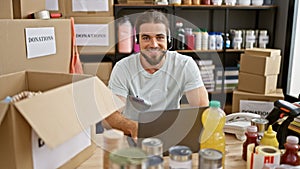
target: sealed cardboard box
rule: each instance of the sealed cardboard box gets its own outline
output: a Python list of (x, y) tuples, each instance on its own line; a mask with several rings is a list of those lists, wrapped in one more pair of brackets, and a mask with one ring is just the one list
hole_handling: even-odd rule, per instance
[(99, 54), (114, 53), (115, 51), (115, 36), (114, 17), (75, 17), (74, 20), (75, 23), (76, 41), (78, 48), (80, 54)]
[(276, 92), (268, 94), (259, 94), (246, 92), (237, 90), (233, 91), (232, 109), (232, 113), (241, 111), (240, 110), (240, 101), (243, 100), (263, 101), (269, 102), (273, 102), (277, 100), (284, 99), (284, 95), (282, 89), (276, 89)]
[(104, 17), (113, 16), (113, 9), (114, 1), (112, 0), (96, 1), (76, 0), (65, 0), (65, 4), (66, 16), (69, 17)]
[(238, 86), (238, 90), (250, 92), (263, 94), (272, 93), (276, 91), (277, 85), (277, 81), (278, 75), (271, 75), (265, 76), (252, 74), (248, 73), (240, 72), (239, 75)]
[(13, 10), (12, 1), (10, 0), (1, 0), (0, 3), (0, 19), (13, 19)]
[(60, 168), (66, 168), (73, 169), (88, 158), (93, 152), (93, 146), (89, 131), (90, 127), (123, 106), (123, 104), (96, 76), (82, 75), (76, 75), (60, 73), (53, 73), (29, 71), (24, 71), (0, 76), (0, 96), (1, 100), (7, 96), (13, 96), (23, 91), (42, 92), (36, 95), (17, 102), (9, 102), (11, 103), (0, 102), (0, 160), (1, 168), (14, 169), (26, 169), (41, 168), (45, 169)]
[[(68, 73), (69, 71), (71, 55), (71, 24), (70, 19), (33, 20), (31, 19), (15, 19), (13, 20), (5, 19), (0, 21), (0, 41), (6, 43), (1, 43), (0, 48), (1, 53), (0, 58), (0, 74), (4, 74), (16, 72), (29, 69), (33, 70), (63, 72)], [(48, 54), (48, 48), (50, 51)], [(47, 34), (50, 32), (51, 35)], [(29, 33), (33, 32), (33, 34)]]
[(264, 76), (271, 75), (275, 75), (279, 74), (281, 60), (281, 56), (279, 55), (278, 55), (271, 57), (264, 57), (252, 55), (244, 54), (241, 55), (240, 64), (240, 71), (243, 72), (260, 75)]
[(245, 50), (245, 54), (250, 55), (261, 56), (265, 56), (269, 57), (281, 55), (281, 50), (279, 49), (271, 49), (257, 48), (253, 48), (251, 49), (247, 49)]
[(101, 79), (107, 86), (108, 84), (108, 83), (112, 69), (112, 62), (100, 62), (96, 63), (82, 63), (83, 66), (83, 70), (85, 74), (95, 75)]
[(13, 2), (13, 7), (14, 19), (26, 19), (32, 14), (39, 11), (45, 10), (45, 0), (12, 0)]

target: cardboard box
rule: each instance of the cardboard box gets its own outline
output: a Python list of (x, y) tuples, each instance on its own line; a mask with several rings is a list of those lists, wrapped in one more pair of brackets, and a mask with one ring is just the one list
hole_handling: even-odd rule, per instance
[(267, 94), (259, 94), (246, 92), (237, 90), (233, 91), (232, 108), (232, 112), (239, 112), (239, 108), (240, 100), (247, 100), (262, 101), (266, 101), (273, 102), (280, 99), (284, 100), (284, 95), (282, 89), (277, 89), (275, 93)]
[[(81, 134), (86, 137), (85, 131), (91, 126), (98, 122), (120, 108), (125, 105), (96, 77), (85, 75), (75, 75), (59, 73), (54, 73), (27, 71), (14, 73), (0, 76), (0, 96), (1, 100), (7, 96), (12, 96), (23, 91), (41, 91), (42, 93), (32, 97), (13, 103), (8, 103), (0, 102), (0, 162), (1, 168), (14, 169), (32, 169), (34, 164), (34, 145), (33, 131), (40, 137), (42, 141), (38, 140), (41, 145), (45, 144), (50, 149), (55, 150), (63, 145), (66, 149), (83, 148), (76, 143), (74, 147), (70, 147), (69, 141)], [(62, 168), (74, 169), (79, 164), (86, 160), (91, 155), (93, 150), (89, 147), (78, 154), (65, 163)], [(59, 157), (55, 158), (52, 160), (45, 155), (44, 159), (48, 160), (50, 168), (59, 168), (52, 166), (57, 160), (63, 160)], [(71, 152), (65, 151), (68, 155)], [(57, 155), (64, 155), (62, 153)]]
[[(68, 73), (69, 71), (71, 56), (71, 24), (70, 19), (60, 19), (42, 20), (20, 19), (11, 20), (5, 19), (0, 21), (0, 41), (6, 43), (1, 43), (0, 48), (1, 53), (0, 58), (0, 75), (3, 74), (11, 73), (29, 69), (32, 70), (61, 72)], [(40, 57), (28, 59), (28, 55), (25, 28), (54, 28), (56, 49), (56, 53)]]
[[(115, 30), (114, 17), (75, 17), (74, 20), (75, 24), (76, 36), (76, 42), (78, 46), (79, 53), (82, 54), (87, 54), (91, 55), (95, 54), (99, 54), (114, 53), (115, 51)], [(94, 38), (89, 38), (90, 35), (95, 35), (98, 37)], [(79, 28), (80, 26), (80, 31), (78, 30)]]
[(14, 19), (27, 19), (30, 14), (40, 11), (45, 10), (45, 0), (12, 0), (13, 2), (13, 7)]
[(278, 75), (272, 75), (264, 76), (240, 72), (239, 75), (238, 86), (238, 90), (262, 94), (272, 93), (276, 91), (277, 85), (277, 81)]
[(260, 75), (264, 76), (271, 75), (275, 75), (279, 74), (281, 60), (281, 56), (279, 55), (278, 55), (271, 57), (264, 57), (252, 55), (245, 54), (241, 54), (240, 63), (240, 71), (243, 72)]
[(251, 49), (247, 49), (245, 50), (245, 54), (250, 55), (261, 56), (265, 56), (269, 57), (281, 55), (281, 50), (279, 49), (271, 49), (257, 48), (253, 48)]
[[(73, 0), (66, 0), (64, 1), (65, 3), (66, 17), (105, 17), (114, 16), (113, 9), (114, 1), (112, 0), (106, 0), (102, 1), (98, 4), (90, 4), (91, 1), (80, 1), (76, 0), (81, 4), (75, 4), (75, 1)], [(73, 5), (74, 2), (74, 7)]]
[(95, 75), (101, 79), (104, 83), (104, 84), (108, 85), (109, 79), (110, 79), (110, 75), (112, 70), (112, 62), (100, 62), (98, 63), (82, 63), (83, 67), (83, 70), (85, 74)]
[(13, 19), (13, 8), (12, 1), (10, 0), (1, 0), (0, 3), (0, 19)]

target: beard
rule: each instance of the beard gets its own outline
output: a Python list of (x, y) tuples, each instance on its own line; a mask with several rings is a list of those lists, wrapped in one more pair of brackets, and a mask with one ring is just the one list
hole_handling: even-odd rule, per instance
[[(147, 54), (147, 52), (148, 52), (152, 52), (150, 51), (154, 49), (146, 49), (143, 51), (142, 49), (140, 52), (141, 54), (150, 65), (154, 66), (160, 63), (161, 61), (164, 57), (167, 51), (160, 50), (156, 49), (157, 54)], [(144, 52), (145, 50), (146, 52)]]

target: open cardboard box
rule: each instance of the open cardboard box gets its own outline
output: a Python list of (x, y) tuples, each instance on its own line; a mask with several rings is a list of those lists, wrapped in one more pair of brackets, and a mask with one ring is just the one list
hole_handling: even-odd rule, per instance
[[(60, 73), (53, 73), (29, 71), (23, 71), (0, 76), (0, 99), (17, 94), (23, 91), (42, 92), (41, 94), (13, 103), (0, 102), (0, 164), (1, 168), (14, 169), (30, 169), (34, 168), (35, 160), (43, 164), (40, 160), (47, 162), (49, 168), (74, 168), (87, 159), (93, 153), (92, 145), (86, 144), (80, 147), (78, 143), (73, 146), (69, 142), (77, 138), (78, 142), (84, 141), (85, 137), (89, 137), (88, 130), (91, 126), (125, 105), (95, 76), (83, 75), (76, 75)], [(52, 160), (46, 154), (43, 160), (40, 155), (38, 159), (34, 159), (34, 141), (40, 143), (44, 143), (50, 150), (54, 150), (62, 146), (66, 146), (64, 152), (68, 154), (68, 158), (62, 159), (59, 154), (55, 155)], [(33, 138), (35, 132), (42, 139), (34, 140)], [(68, 150), (77, 149), (77, 154), (71, 154)], [(60, 161), (60, 164), (54, 160)]]

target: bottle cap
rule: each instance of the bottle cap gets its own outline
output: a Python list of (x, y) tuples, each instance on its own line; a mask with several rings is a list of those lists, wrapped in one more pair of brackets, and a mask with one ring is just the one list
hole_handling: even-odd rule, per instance
[(273, 131), (272, 126), (273, 125), (269, 125), (267, 132), (266, 130), (264, 134), (267, 136), (274, 137), (276, 136), (276, 132)]
[(213, 107), (220, 108), (220, 101), (213, 100), (209, 102), (209, 107)]
[(298, 137), (294, 136), (287, 136), (286, 142), (292, 144), (298, 144), (299, 141)]
[(257, 132), (257, 126), (248, 126), (247, 128), (247, 132)]

